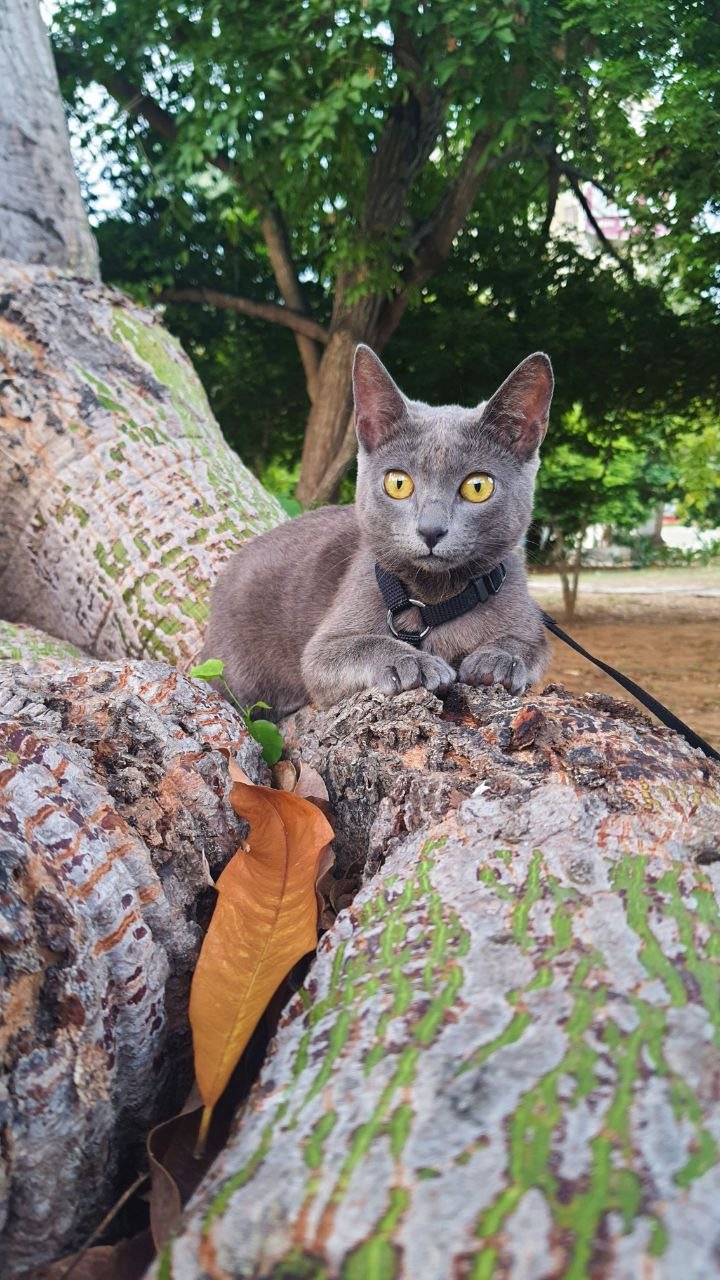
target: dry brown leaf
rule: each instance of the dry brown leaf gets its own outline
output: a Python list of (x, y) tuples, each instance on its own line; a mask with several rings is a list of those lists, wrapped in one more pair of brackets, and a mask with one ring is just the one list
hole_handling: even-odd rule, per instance
[(153, 1128), (148, 1135), (146, 1143), (151, 1180), (150, 1201), (150, 1218), (152, 1237), (156, 1250), (160, 1251), (172, 1232), (179, 1218), (184, 1204), (198, 1183), (206, 1165), (195, 1159), (193, 1155), (203, 1103), (198, 1090), (194, 1087), (181, 1112)]
[(332, 871), (336, 857), (331, 843), (322, 851), (319, 862), (316, 884), (316, 895), (318, 907), (318, 932), (325, 932), (333, 923), (335, 914), (330, 907), (330, 897), (334, 879)]
[(332, 828), (315, 804), (293, 794), (239, 782), (233, 786), (230, 799), (235, 811), (250, 822), (249, 851), (235, 854), (217, 881), (218, 900), (194, 974), (190, 999), (190, 1017), (193, 1033), (196, 1076), (205, 1107), (199, 1140), (201, 1145), (214, 1107), (272, 995), (296, 962), (315, 948), (317, 937), (317, 907), (315, 887), (319, 857), (333, 836)]
[(56, 1261), (27, 1274), (26, 1280), (71, 1280), (142, 1280), (154, 1256), (153, 1243), (150, 1231), (146, 1230), (132, 1238), (124, 1239), (112, 1245), (94, 1246), (80, 1255), (76, 1254)]
[[(329, 893), (333, 878), (331, 873), (335, 860), (334, 848), (331, 843), (322, 851), (318, 865), (316, 891), (318, 906), (318, 932), (325, 932), (333, 923), (334, 915), (329, 908)], [(327, 788), (322, 777), (318, 771), (301, 760), (295, 790), (295, 794), (307, 799), (317, 806), (329, 820), (333, 820)]]
[(298, 779), (295, 768), (291, 761), (286, 759), (281, 759), (272, 768), (272, 772), (273, 784), (276, 789), (288, 792), (295, 792)]
[(239, 765), (235, 757), (227, 753), (228, 763), (228, 772), (231, 779), (234, 783), (242, 783), (248, 785), (253, 785), (251, 780)]
[(318, 771), (300, 760), (299, 772), (294, 793), (316, 803), (325, 811), (324, 806), (329, 806), (329, 796), (324, 780)]

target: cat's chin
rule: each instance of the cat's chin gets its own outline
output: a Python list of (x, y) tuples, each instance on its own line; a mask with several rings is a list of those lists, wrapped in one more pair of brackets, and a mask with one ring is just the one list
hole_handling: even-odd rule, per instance
[(470, 580), (494, 569), (502, 558), (500, 554), (489, 562), (482, 560), (469, 561), (432, 554), (415, 558), (394, 569), (400, 579), (413, 584), (415, 591), (421, 596), (424, 589), (428, 594), (428, 600), (440, 598), (464, 588)]
[(432, 555), (420, 556), (413, 563), (413, 567), (429, 573), (444, 574), (453, 569), (459, 567), (456, 561), (444, 556), (433, 553)]

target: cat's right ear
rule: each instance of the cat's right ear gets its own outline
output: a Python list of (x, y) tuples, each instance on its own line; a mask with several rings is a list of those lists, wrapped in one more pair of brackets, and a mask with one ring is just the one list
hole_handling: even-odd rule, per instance
[(392, 437), (406, 416), (406, 405), (401, 392), (375, 353), (366, 344), (359, 344), (355, 352), (352, 375), (356, 430), (359, 442), (368, 452), (372, 452)]
[(544, 352), (536, 352), (522, 361), (508, 377), (483, 408), (482, 423), (516, 456), (524, 462), (530, 459), (543, 441), (546, 432), (554, 385), (553, 371), (549, 357)]

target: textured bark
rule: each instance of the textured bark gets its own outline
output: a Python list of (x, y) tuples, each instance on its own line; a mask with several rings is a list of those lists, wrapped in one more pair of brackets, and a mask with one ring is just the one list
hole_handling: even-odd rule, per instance
[(77, 1246), (135, 1174), (139, 1149), (150, 1124), (173, 1113), (187, 1091), (192, 1073), (187, 1008), (189, 982), (212, 903), (211, 879), (237, 847), (245, 830), (228, 805), (227, 759), (217, 748), (231, 748), (256, 781), (268, 773), (233, 709), (205, 687), (156, 662), (114, 664), (46, 657), (41, 667), (0, 664), (0, 1255), (4, 1280)]
[(0, 103), (0, 255), (24, 263), (42, 263), (67, 269), (80, 277), (99, 278), (98, 250), (88, 224), (72, 160), (58, 82), (46, 30), (36, 0), (4, 0), (0, 8), (0, 82), (3, 88)]
[(49, 270), (1, 262), (0, 275), (0, 616), (39, 628), (103, 658), (148, 656), (186, 664), (200, 648), (211, 586), (221, 564), (245, 538), (283, 519), (283, 512), (223, 441), (199, 382), (182, 350), (152, 314), (136, 307), (124, 296), (95, 284), (64, 278)]
[(369, 693), (327, 713), (300, 712), (291, 727), (305, 759), (324, 769), (339, 828), (341, 868), (369, 855), (369, 869), (387, 860), (323, 940), (304, 989), (288, 1009), (261, 1077), (225, 1150), (189, 1207), (183, 1229), (153, 1272), (165, 1280), (234, 1277), (366, 1278), (535, 1277), (702, 1278), (716, 1274), (720, 1245), (718, 1034), (720, 772), (673, 734), (658, 730), (628, 707), (600, 695), (577, 699), (552, 689), (524, 701), (496, 692), (458, 690), (444, 706), (421, 690), (386, 701)]

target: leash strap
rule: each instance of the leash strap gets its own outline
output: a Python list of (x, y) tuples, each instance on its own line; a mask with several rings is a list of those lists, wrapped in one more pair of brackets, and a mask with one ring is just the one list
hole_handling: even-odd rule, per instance
[[(405, 586), (399, 578), (379, 565), (375, 565), (376, 579), (388, 610), (388, 627), (395, 637), (418, 648), (431, 629), (453, 620), (485, 602), (499, 591), (506, 577), (505, 565), (501, 563), (487, 574), (473, 580), (459, 593), (447, 600), (434, 604), (427, 604), (410, 596)], [(394, 621), (395, 615), (412, 606), (418, 609), (423, 625), (422, 631), (410, 631), (396, 628)]]
[[(432, 605), (411, 597), (402, 581), (395, 575), (376, 564), (375, 573), (379, 588), (387, 607), (387, 625), (393, 636), (419, 649), (422, 641), (433, 628), (461, 616), (486, 601), (500, 590), (506, 576), (506, 567), (502, 563), (489, 573), (471, 581), (465, 589), (448, 600)], [(703, 752), (707, 758), (720, 762), (720, 753), (659, 701), (633, 680), (602, 660), (594, 656), (564, 631), (550, 615), (542, 613), (543, 624), (551, 633), (608, 675), (652, 713), (662, 724), (680, 734), (690, 746)], [(419, 632), (395, 628), (395, 615), (412, 606), (418, 609), (424, 627)]]
[(666, 707), (633, 680), (603, 661), (595, 657), (576, 641), (561, 629), (554, 619), (544, 612), (542, 616), (545, 626), (551, 633), (607, 674), (642, 704), (667, 727), (680, 734), (692, 748), (701, 750), (707, 757), (720, 762), (720, 753)]

